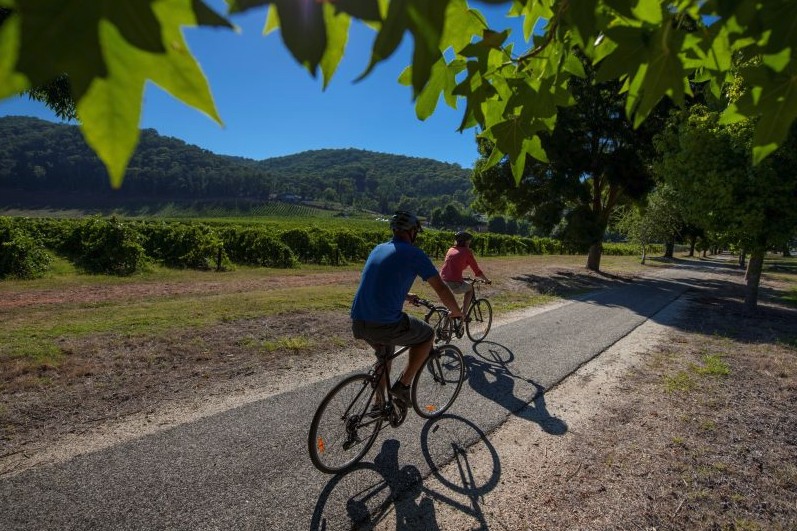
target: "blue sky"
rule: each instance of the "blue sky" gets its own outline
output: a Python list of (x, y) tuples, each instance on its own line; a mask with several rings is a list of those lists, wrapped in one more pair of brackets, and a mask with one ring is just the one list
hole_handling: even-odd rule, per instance
[[(354, 21), (345, 55), (328, 88), (323, 92), (321, 76), (315, 79), (295, 62), (283, 44), (278, 31), (263, 37), (262, 32), (267, 10), (262, 7), (231, 18), (242, 31), (237, 34), (228, 30), (189, 28), (184, 32), (190, 48), (199, 61), (209, 81), (223, 127), (202, 113), (185, 105), (150, 83), (146, 89), (141, 128), (155, 128), (160, 134), (175, 137), (220, 154), (241, 156), (258, 160), (316, 149), (333, 148), (353, 148), (434, 159), (470, 168), (478, 157), (474, 129), (457, 132), (462, 116), (463, 101), (458, 110), (451, 109), (441, 100), (434, 115), (425, 121), (416, 119), (410, 89), (396, 82), (400, 72), (410, 63), (411, 41), (404, 42), (391, 59), (381, 64), (364, 80), (353, 83), (369, 63), (370, 47), (376, 33)], [(53, 121), (60, 121), (48, 108), (25, 97), (0, 101), (0, 116), (15, 115), (33, 116)], [(211, 0), (207, 3), (221, 13), (225, 13), (223, 0)]]

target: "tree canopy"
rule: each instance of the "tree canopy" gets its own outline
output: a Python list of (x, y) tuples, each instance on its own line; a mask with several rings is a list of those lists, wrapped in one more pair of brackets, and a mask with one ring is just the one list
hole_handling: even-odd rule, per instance
[[(757, 163), (783, 142), (797, 114), (797, 74), (791, 51), (797, 48), (792, 0), (487, 0), (473, 4), (505, 4), (508, 15), (522, 20), (523, 36), (511, 37), (509, 28), (493, 26), (464, 0), (227, 0), (228, 14), (215, 13), (203, 0), (66, 2), (49, 0), (0, 0), (0, 99), (44, 86), (66, 74), (84, 137), (106, 165), (114, 185), (119, 186), (137, 142), (144, 84), (149, 79), (176, 97), (220, 122), (208, 83), (182, 37), (183, 26), (233, 27), (231, 16), (255, 7), (269, 5), (265, 32), (279, 30), (283, 42), (297, 62), (328, 85), (345, 51), (352, 21), (364, 22), (377, 31), (363, 77), (394, 53), (406, 37), (413, 43), (412, 63), (401, 77), (416, 99), (416, 115), (423, 120), (433, 113), (441, 96), (451, 107), (464, 100), (460, 130), (474, 128), (493, 145), (489, 164), (508, 157), (515, 178), (520, 180), (528, 155), (546, 161), (539, 135), (555, 129), (559, 109), (572, 103), (569, 81), (584, 74), (574, 50), (580, 50), (597, 70), (598, 82), (614, 80), (627, 96), (624, 112), (637, 127), (665, 96), (680, 104), (690, 92), (689, 79), (710, 85), (712, 95), (720, 101), (729, 75), (738, 74), (744, 86), (741, 97), (725, 102), (721, 120), (726, 124), (757, 117), (751, 148)], [(675, 31), (687, 26), (697, 31)]]
[(559, 224), (562, 238), (578, 248), (589, 249), (587, 267), (596, 271), (600, 269), (601, 247), (606, 229), (615, 208), (625, 203), (641, 200), (653, 186), (653, 178), (649, 168), (654, 149), (652, 139), (664, 120), (666, 109), (662, 106), (657, 107), (655, 119), (650, 118), (636, 130), (624, 114), (625, 95), (619, 93), (616, 81), (593, 83), (594, 72), (587, 63), (585, 69), (586, 77), (571, 81), (574, 104), (559, 111), (554, 131), (540, 133), (540, 142), (547, 155), (546, 162), (530, 158), (518, 183), (513, 174), (513, 164), (507, 157), (492, 166), (490, 162), (493, 151), (487, 140), (482, 140), (481, 150), (483, 158), (477, 161), (472, 179), (477, 197), (476, 207), (490, 213), (508, 212), (516, 216), (527, 217), (539, 229), (548, 234)]

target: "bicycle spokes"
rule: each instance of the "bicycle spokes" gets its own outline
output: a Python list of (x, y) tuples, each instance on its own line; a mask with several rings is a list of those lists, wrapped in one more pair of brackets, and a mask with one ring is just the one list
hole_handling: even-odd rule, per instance
[(320, 405), (312, 421), (308, 438), (310, 457), (316, 467), (325, 473), (337, 473), (353, 465), (366, 453), (375, 440), (382, 423), (381, 409), (374, 415), (371, 410), (375, 390), (370, 386), (371, 378), (366, 375), (354, 375), (344, 380), (329, 392)]
[(433, 418), (440, 415), (451, 406), (459, 392), (464, 376), (464, 360), (459, 349), (450, 344), (435, 349), (423, 369), (416, 376), (412, 389), (413, 405), (420, 416), (427, 418)]

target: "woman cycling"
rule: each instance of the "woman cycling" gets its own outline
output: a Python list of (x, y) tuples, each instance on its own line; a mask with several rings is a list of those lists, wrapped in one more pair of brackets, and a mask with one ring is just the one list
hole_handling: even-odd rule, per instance
[(464, 281), (463, 273), (466, 268), (470, 267), (476, 277), (480, 278), (488, 284), (492, 282), (487, 278), (479, 267), (470, 246), (473, 235), (464, 231), (455, 233), (455, 245), (448, 250), (440, 274), (441, 278), (455, 294), (464, 294), (463, 311), (466, 313), (474, 292), (472, 284)]

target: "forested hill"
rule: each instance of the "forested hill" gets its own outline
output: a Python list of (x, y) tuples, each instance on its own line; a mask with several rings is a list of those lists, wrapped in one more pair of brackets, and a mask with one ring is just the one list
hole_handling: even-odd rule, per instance
[(324, 149), (258, 161), (244, 158), (219, 155), (172, 137), (161, 136), (154, 130), (144, 129), (120, 191), (111, 190), (105, 169), (96, 156), (86, 145), (76, 125), (58, 124), (30, 117), (1, 117), (0, 125), (0, 207), (4, 198), (34, 197), (38, 194), (56, 197), (63, 202), (85, 202), (86, 198), (112, 197), (117, 201), (126, 198), (140, 202), (147, 199), (157, 202), (173, 200), (215, 201), (228, 200), (261, 202), (277, 197), (328, 202), (386, 212), (401, 206), (421, 210), (429, 210), (454, 200), (467, 205), (470, 194), (470, 171), (459, 166), (438, 161), (352, 149)]

